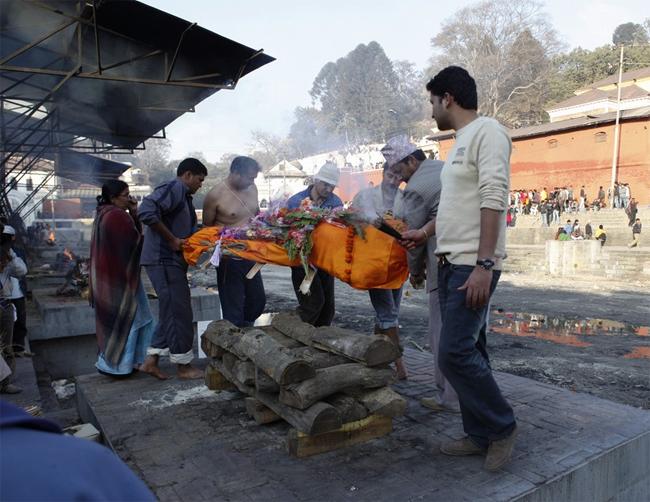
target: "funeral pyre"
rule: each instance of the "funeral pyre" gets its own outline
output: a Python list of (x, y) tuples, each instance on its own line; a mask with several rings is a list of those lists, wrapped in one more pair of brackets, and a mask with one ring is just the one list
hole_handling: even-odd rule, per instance
[(389, 387), (395, 380), (395, 372), (388, 366), (399, 357), (398, 348), (384, 335), (371, 336), (335, 327), (314, 327), (303, 322), (293, 313), (276, 314), (269, 327), (239, 329), (225, 320), (212, 322), (201, 338), (202, 349), (212, 359), (206, 370), (206, 383), (211, 390), (237, 389), (248, 396), (246, 406), (248, 413), (260, 424), (284, 420), (294, 427), (288, 433), (288, 452), (300, 457), (344, 447), (388, 434), (392, 429), (392, 417), (404, 415), (407, 401)]
[(56, 295), (63, 296), (88, 298), (89, 292), (89, 259), (76, 256), (71, 250), (66, 248), (63, 252), (57, 254), (54, 270), (65, 273), (64, 284), (59, 287), (56, 291)]

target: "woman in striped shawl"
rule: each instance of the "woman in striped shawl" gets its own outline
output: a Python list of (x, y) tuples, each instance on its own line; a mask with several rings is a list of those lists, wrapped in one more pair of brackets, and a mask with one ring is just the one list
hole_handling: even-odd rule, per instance
[(143, 242), (141, 225), (137, 217), (137, 201), (129, 195), (129, 186), (121, 180), (109, 180), (102, 186), (102, 195), (98, 197), (98, 206), (92, 234), (90, 264), (90, 302), (96, 312), (96, 330), (99, 352), (96, 366), (99, 372), (116, 376), (129, 374), (143, 362), (154, 331), (154, 323), (140, 277), (140, 256)]

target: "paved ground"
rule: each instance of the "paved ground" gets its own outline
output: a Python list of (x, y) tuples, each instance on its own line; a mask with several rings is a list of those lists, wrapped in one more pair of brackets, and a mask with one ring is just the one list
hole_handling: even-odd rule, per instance
[[(245, 413), (242, 395), (228, 392), (216, 393), (207, 390), (201, 382), (157, 381), (143, 374), (119, 382), (97, 374), (78, 378), (79, 397), (91, 404), (103, 430), (116, 451), (148, 484), (161, 500), (301, 500), (429, 500), (506, 500), (524, 494), (573, 469), (582, 469), (587, 460), (597, 464), (605, 452), (650, 431), (650, 413), (515, 376), (501, 373), (497, 377), (504, 393), (513, 404), (519, 421), (520, 433), (514, 462), (503, 471), (491, 474), (483, 470), (481, 458), (448, 458), (438, 452), (439, 442), (463, 436), (460, 419), (457, 415), (434, 414), (418, 404), (418, 399), (431, 391), (432, 361), (428, 355), (408, 348), (405, 356), (412, 374), (410, 380), (395, 387), (410, 400), (407, 415), (394, 421), (394, 432), (389, 436), (358, 446), (305, 459), (294, 459), (285, 452), (286, 424), (258, 426)], [(588, 497), (592, 490), (615, 486), (616, 475), (613, 471), (627, 465), (622, 455), (609, 468), (609, 478), (590, 480), (580, 493)], [(638, 482), (645, 474), (627, 468), (628, 483)], [(644, 459), (640, 457), (629, 465), (643, 466)]]
[[(647, 278), (624, 282), (592, 277), (556, 278), (542, 275), (509, 273), (503, 275), (492, 301), (492, 319), (488, 342), (493, 368), (499, 370), (637, 407), (650, 409), (650, 286)], [(335, 324), (360, 332), (372, 333), (374, 314), (366, 292), (354, 289), (336, 280), (336, 307)], [(411, 290), (406, 284), (400, 313), (401, 337), (406, 346), (428, 349), (429, 343), (427, 338), (428, 306), (424, 292)], [(262, 271), (267, 295), (266, 312), (275, 312), (294, 309), (296, 304), (288, 267), (266, 266)], [(200, 284), (214, 283), (214, 270), (206, 273), (195, 273), (193, 280)]]

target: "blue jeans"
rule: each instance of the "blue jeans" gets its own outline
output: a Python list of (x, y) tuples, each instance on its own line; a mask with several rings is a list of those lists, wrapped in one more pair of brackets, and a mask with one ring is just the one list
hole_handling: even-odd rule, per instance
[(369, 289), (369, 294), (371, 302), (376, 314), (375, 322), (381, 330), (394, 327), (398, 327), (399, 323), (398, 319), (399, 315), (399, 311), (402, 293), (402, 287), (395, 289)]
[[(473, 266), (455, 265), (445, 261), (438, 269), (439, 292), (442, 320), (438, 361), (441, 370), (458, 395), (462, 415), (464, 430), (477, 445), (487, 448), (490, 441), (501, 439), (508, 436), (516, 426), (513, 410), (502, 394), (492, 374), (486, 347), (486, 321), (488, 306), (478, 309), (466, 308), (466, 291), (457, 289), (464, 284), (473, 270)], [(495, 289), (500, 276), (500, 271), (494, 271), (490, 291), (490, 297)]]
[(259, 272), (251, 279), (247, 279), (246, 275), (254, 265), (254, 261), (222, 256), (217, 271), (217, 282), (222, 312), (222, 317), (238, 327), (252, 326), (254, 322), (264, 311), (266, 299), (261, 273)]

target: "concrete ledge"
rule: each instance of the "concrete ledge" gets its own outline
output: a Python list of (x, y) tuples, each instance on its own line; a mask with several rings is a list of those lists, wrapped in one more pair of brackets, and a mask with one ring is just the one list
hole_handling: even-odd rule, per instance
[[(35, 289), (32, 293), (34, 303), (42, 320), (40, 328), (30, 331), (30, 340), (44, 340), (75, 336), (81, 336), (95, 333), (95, 313), (86, 300), (80, 298), (64, 297), (58, 297), (54, 295), (55, 289)], [(218, 294), (201, 287), (191, 288), (193, 322), (216, 320), (221, 318), (221, 314)], [(158, 317), (158, 299), (149, 299), (150, 305), (154, 318)]]

